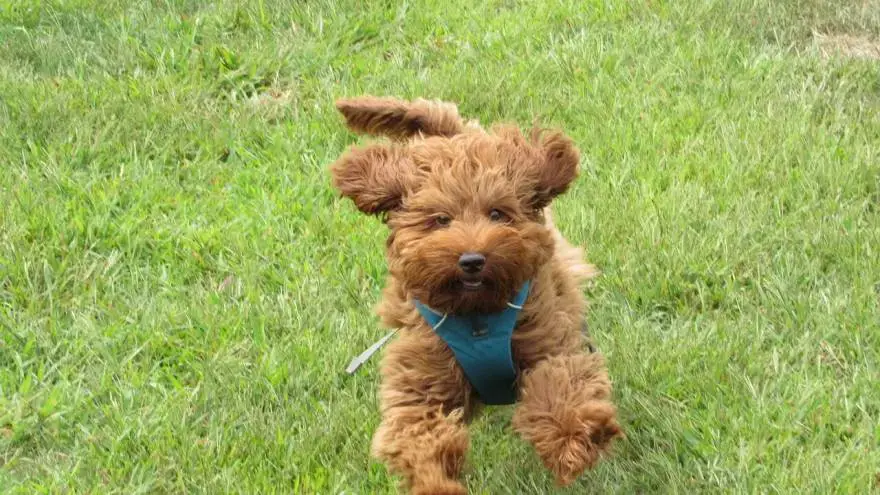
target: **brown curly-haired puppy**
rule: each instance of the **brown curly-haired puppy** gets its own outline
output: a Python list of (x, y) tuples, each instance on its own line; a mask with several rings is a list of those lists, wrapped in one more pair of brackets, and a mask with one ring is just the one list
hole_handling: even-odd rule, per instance
[[(522, 134), (515, 126), (496, 126), (487, 132), (474, 123), (463, 123), (454, 104), (423, 100), (408, 102), (390, 98), (365, 97), (338, 101), (336, 105), (353, 131), (391, 137), (392, 141), (352, 148), (331, 166), (335, 187), (364, 213), (385, 215), (390, 232), (386, 250), (390, 274), (378, 312), (386, 326), (401, 329), (383, 356), (380, 398), (383, 419), (373, 439), (372, 452), (404, 477), (413, 493), (448, 494), (466, 493), (458, 479), (468, 445), (467, 421), (480, 399), (453, 352), (417, 309), (416, 300), (440, 314), (496, 313), (503, 310), (527, 280), (531, 287), (518, 315), (510, 343), (515, 374), (516, 402), (512, 426), (534, 449), (560, 484), (569, 484), (594, 463), (620, 432), (610, 395), (611, 386), (601, 354), (588, 352), (582, 331), (585, 303), (580, 285), (594, 274), (593, 266), (584, 263), (580, 250), (571, 246), (551, 223), (548, 204), (576, 178), (580, 154), (569, 138), (559, 132)], [(478, 257), (480, 266), (463, 262)]]

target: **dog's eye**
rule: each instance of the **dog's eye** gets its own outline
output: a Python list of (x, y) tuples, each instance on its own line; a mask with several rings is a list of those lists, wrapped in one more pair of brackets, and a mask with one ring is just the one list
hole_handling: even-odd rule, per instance
[(435, 226), (442, 227), (448, 226), (451, 222), (451, 218), (448, 216), (444, 215), (440, 215), (433, 218), (433, 223)]
[(496, 222), (507, 221), (508, 217), (505, 213), (501, 211), (496, 209), (492, 209), (489, 213), (489, 217), (491, 221)]

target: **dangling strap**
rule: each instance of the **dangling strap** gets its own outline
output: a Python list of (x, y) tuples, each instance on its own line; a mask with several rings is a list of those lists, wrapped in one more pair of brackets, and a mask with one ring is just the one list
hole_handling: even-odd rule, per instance
[(378, 341), (373, 344), (362, 353), (354, 358), (349, 364), (345, 373), (352, 374), (388, 341), (397, 331), (397, 328), (387, 334)]

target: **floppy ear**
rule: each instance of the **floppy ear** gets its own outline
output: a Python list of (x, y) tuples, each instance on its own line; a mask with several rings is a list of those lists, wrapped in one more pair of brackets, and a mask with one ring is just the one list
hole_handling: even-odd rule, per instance
[(380, 214), (398, 207), (413, 181), (413, 167), (403, 149), (379, 145), (372, 145), (367, 147), (353, 148), (331, 165), (333, 184), (344, 196), (352, 200), (364, 214)]
[(521, 199), (536, 209), (543, 209), (557, 196), (566, 191), (572, 181), (576, 178), (580, 155), (572, 140), (560, 132), (551, 132), (544, 134), (537, 128), (533, 130), (528, 141), (518, 128), (510, 126), (495, 126), (494, 131), (511, 145), (509, 158), (509, 173), (520, 186)]
[(580, 154), (573, 141), (561, 132), (552, 132), (543, 136), (538, 132), (533, 132), (532, 138), (539, 151), (542, 160), (534, 166), (538, 167), (534, 172), (536, 176), (535, 191), (535, 208), (542, 208), (547, 205), (557, 196), (565, 192), (573, 180), (577, 177)]
[(399, 140), (405, 140), (420, 133), (426, 136), (452, 136), (461, 132), (464, 125), (455, 104), (436, 100), (417, 99), (410, 102), (390, 97), (363, 96), (356, 98), (337, 100), (336, 107), (345, 118), (347, 126), (355, 132), (380, 136), (384, 135)]

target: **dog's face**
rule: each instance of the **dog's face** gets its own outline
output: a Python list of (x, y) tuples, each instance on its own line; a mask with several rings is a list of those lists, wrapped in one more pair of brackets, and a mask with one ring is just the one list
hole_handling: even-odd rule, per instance
[(335, 186), (365, 213), (386, 215), (391, 233), (386, 246), (390, 272), (411, 296), (439, 311), (456, 313), (501, 311), (516, 292), (552, 255), (553, 241), (550, 231), (544, 226), (542, 211), (576, 176), (578, 153), (569, 139), (559, 133), (540, 136), (537, 132), (528, 140), (515, 128), (497, 128), (491, 133), (475, 131), (447, 137), (430, 137), (403, 143), (379, 145), (353, 149), (332, 166)]

